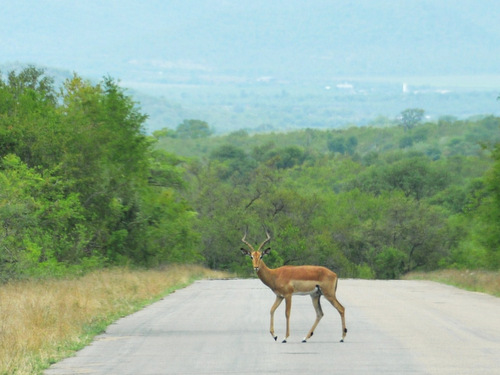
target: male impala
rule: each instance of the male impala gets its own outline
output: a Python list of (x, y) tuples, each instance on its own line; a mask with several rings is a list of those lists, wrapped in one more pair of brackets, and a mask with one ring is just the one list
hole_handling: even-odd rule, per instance
[(242, 253), (252, 258), (253, 267), (261, 281), (273, 291), (276, 295), (276, 299), (270, 311), (270, 333), (276, 341), (277, 337), (274, 333), (274, 312), (285, 298), (286, 305), (286, 336), (282, 342), (286, 343), (290, 333), (290, 328), (289, 323), (292, 294), (310, 295), (317, 315), (316, 319), (312, 327), (303, 340), (304, 343), (312, 336), (316, 327), (323, 316), (323, 312), (320, 303), (320, 298), (323, 294), (327, 300), (337, 309), (340, 314), (342, 323), (342, 339), (339, 341), (343, 342), (347, 332), (345, 321), (345, 309), (336, 298), (336, 291), (338, 278), (336, 274), (330, 270), (324, 267), (307, 265), (303, 266), (283, 266), (275, 269), (271, 269), (267, 267), (262, 258), (270, 252), (270, 248), (262, 249), (265, 244), (271, 240), (270, 234), (266, 231), (267, 238), (262, 243), (256, 252), (250, 243), (246, 241), (246, 232), (241, 241), (251, 249), (249, 250), (241, 248)]

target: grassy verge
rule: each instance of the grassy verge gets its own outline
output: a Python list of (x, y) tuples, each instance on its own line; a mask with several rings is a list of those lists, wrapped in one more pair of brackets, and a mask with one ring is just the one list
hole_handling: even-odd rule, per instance
[(408, 279), (421, 279), (430, 280), (456, 286), (467, 290), (486, 293), (499, 297), (500, 297), (500, 272), (484, 271), (476, 270), (472, 271), (466, 270), (440, 270), (436, 271), (422, 273), (418, 272), (410, 273), (403, 278)]
[(177, 266), (159, 270), (134, 271), (126, 269), (117, 269), (97, 271), (80, 278), (15, 282), (0, 286), (0, 374), (5, 375), (38, 374), (49, 365), (69, 356), (89, 343), (95, 335), (103, 331), (110, 323), (139, 309), (176, 289), (187, 285), (196, 279), (205, 278), (220, 278), (228, 275), (195, 266)]

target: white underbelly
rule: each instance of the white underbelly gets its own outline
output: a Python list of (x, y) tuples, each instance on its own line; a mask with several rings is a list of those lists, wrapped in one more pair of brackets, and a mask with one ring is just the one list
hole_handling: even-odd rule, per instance
[(293, 293), (293, 295), (310, 295), (317, 294), (317, 290), (315, 287), (313, 290), (309, 291), (298, 291)]

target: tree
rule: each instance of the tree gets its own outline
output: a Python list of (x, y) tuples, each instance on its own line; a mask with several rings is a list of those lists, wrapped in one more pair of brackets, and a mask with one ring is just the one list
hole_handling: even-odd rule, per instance
[(289, 146), (284, 148), (276, 150), (276, 154), (274, 156), (274, 165), (278, 168), (282, 169), (291, 168), (297, 165), (301, 165), (304, 161), (306, 159), (306, 155), (303, 149), (297, 146)]
[(405, 269), (405, 264), (407, 260), (405, 253), (400, 250), (390, 247), (386, 247), (379, 253), (375, 256), (374, 265), (375, 274), (377, 278), (382, 279), (397, 279), (404, 273)]
[(336, 152), (342, 154), (344, 154), (346, 151), (345, 139), (342, 137), (335, 137), (337, 138), (330, 139), (328, 140), (327, 145), (328, 150), (332, 152)]
[(226, 144), (218, 147), (210, 154), (210, 159), (219, 161), (221, 163), (219, 171), (219, 176), (224, 179), (237, 175), (238, 176), (244, 176), (256, 166), (255, 161), (248, 156), (243, 149), (230, 144)]
[(154, 138), (158, 140), (162, 138), (171, 137), (173, 137), (172, 138), (176, 136), (176, 132), (174, 130), (167, 128), (162, 128), (162, 129), (154, 131), (153, 132), (152, 134)]
[(0, 223), (0, 274), (2, 278), (47, 273), (56, 274), (72, 267), (120, 263), (148, 265), (181, 261), (200, 262), (199, 238), (192, 228), (197, 219), (190, 205), (180, 197), (179, 191), (185, 188), (184, 175), (180, 159), (164, 152), (151, 150), (153, 138), (145, 136), (143, 126), (147, 116), (141, 113), (137, 105), (113, 79), (106, 77), (96, 85), (76, 75), (66, 81), (58, 92), (52, 86), (52, 80), (44, 76), (43, 71), (30, 67), (18, 73), (10, 72), (6, 83), (0, 76)]
[(500, 269), (500, 143), (497, 143), (492, 150), (492, 156), (494, 163), (490, 170), (489, 169), (484, 177), (484, 186), (485, 188), (484, 195), (478, 208), (477, 212), (473, 213), (473, 217), (478, 221), (475, 223), (475, 231), (471, 234), (481, 246), (485, 249), (488, 268), (496, 270)]
[(410, 198), (399, 195), (395, 195), (389, 198), (380, 219), (376, 224), (376, 228), (371, 239), (373, 246), (380, 249), (391, 247), (400, 251), (406, 255), (404, 271), (408, 272), (420, 267), (429, 269), (436, 268), (440, 259), (447, 255), (448, 245), (445, 240), (446, 236), (446, 223), (442, 214), (438, 209)]
[(36, 274), (39, 269), (55, 273), (59, 262), (78, 263), (82, 257), (86, 256), (85, 250), (91, 237), (85, 227), (84, 216), (84, 211), (76, 194), (71, 192), (72, 184), (68, 181), (63, 181), (53, 172), (46, 171), (42, 174), (31, 168), (21, 161), (19, 157), (11, 154), (2, 158), (0, 165), (0, 220), (2, 227), (0, 234), (0, 280), (20, 274)]
[(347, 148), (347, 151), (349, 155), (353, 155), (355, 152), (356, 148), (358, 145), (358, 139), (354, 136), (350, 136), (347, 140), (346, 144)]
[(355, 151), (358, 144), (358, 139), (354, 136), (350, 136), (347, 140), (343, 137), (338, 137), (332, 138), (327, 141), (327, 146), (328, 150), (332, 152), (336, 152), (341, 154), (345, 154), (354, 155)]
[(417, 125), (420, 123), (424, 116), (425, 111), (422, 109), (414, 108), (410, 108), (412, 109), (407, 109), (401, 112), (399, 119), (401, 125), (404, 127), (405, 131), (408, 130), (412, 129)]
[(213, 133), (209, 126), (205, 121), (192, 119), (188, 120), (184, 120), (181, 124), (179, 124), (176, 129), (176, 133), (179, 138), (194, 138), (192, 139), (200, 138), (204, 138), (208, 137)]
[(17, 155), (30, 166), (46, 166), (51, 164), (56, 156), (58, 147), (53, 143), (54, 135), (59, 124), (55, 116), (56, 96), (53, 86), (53, 79), (45, 76), (43, 70), (31, 66), (17, 73), (13, 71), (9, 72), (7, 82), (3, 82), (0, 76), (0, 156), (12, 153)]
[(352, 183), (352, 187), (356, 187), (375, 194), (381, 194), (385, 191), (401, 191), (408, 197), (412, 197), (418, 200), (431, 196), (447, 187), (449, 183), (449, 172), (441, 166), (431, 161), (428, 157), (422, 156), (415, 156), (401, 159), (391, 164), (381, 166), (377, 165), (373, 166), (355, 178)]

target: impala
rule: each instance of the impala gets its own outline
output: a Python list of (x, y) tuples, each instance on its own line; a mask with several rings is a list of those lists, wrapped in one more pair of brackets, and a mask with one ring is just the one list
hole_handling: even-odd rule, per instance
[(262, 251), (263, 246), (271, 240), (270, 233), (266, 231), (267, 238), (262, 243), (256, 252), (250, 243), (246, 241), (246, 232), (241, 241), (251, 249), (249, 250), (241, 248), (242, 253), (251, 257), (254, 269), (261, 281), (275, 293), (276, 299), (270, 310), (270, 333), (276, 341), (277, 337), (274, 332), (274, 312), (284, 299), (286, 303), (286, 308), (285, 312), (286, 320), (286, 336), (282, 342), (286, 343), (290, 333), (290, 316), (292, 295), (296, 294), (305, 295), (310, 295), (316, 312), (316, 319), (312, 327), (302, 341), (305, 342), (313, 335), (314, 331), (324, 314), (320, 304), (320, 298), (323, 294), (327, 300), (336, 308), (340, 315), (342, 323), (342, 339), (339, 341), (343, 342), (347, 332), (345, 321), (345, 309), (339, 302), (336, 297), (336, 291), (338, 279), (337, 275), (333, 272), (325, 267), (308, 265), (300, 266), (284, 266), (274, 269), (268, 268), (262, 258), (270, 252), (270, 247)]

